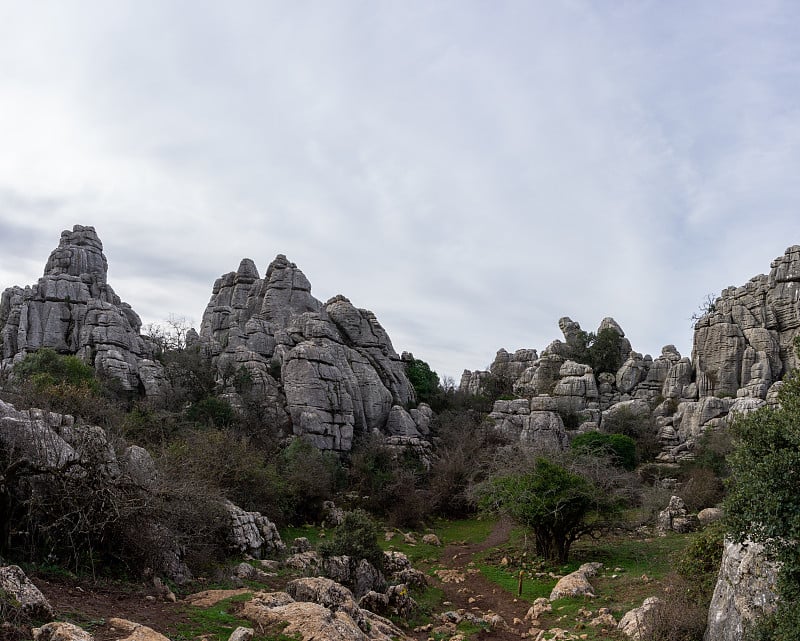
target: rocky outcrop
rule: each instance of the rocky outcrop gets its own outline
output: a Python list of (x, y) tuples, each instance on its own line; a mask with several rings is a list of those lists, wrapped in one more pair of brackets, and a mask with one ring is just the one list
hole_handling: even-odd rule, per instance
[(642, 606), (633, 609), (626, 613), (619, 622), (617, 627), (624, 634), (633, 641), (638, 641), (648, 638), (654, 630), (657, 619), (656, 613), (661, 603), (660, 599), (656, 597), (650, 597), (645, 599)]
[(557, 407), (555, 399), (548, 397), (538, 397), (534, 399), (518, 399), (511, 401), (498, 400), (494, 404), (493, 411), (487, 416), (487, 422), (492, 429), (510, 439), (527, 445), (536, 450), (553, 453), (563, 451), (567, 446), (568, 440), (563, 421), (556, 411)]
[(303, 579), (297, 581), (314, 582), (298, 584), (295, 580), (293, 589), (298, 600), (286, 593), (257, 593), (244, 605), (240, 615), (267, 629), (274, 627), (286, 635), (297, 636), (304, 641), (312, 641), (322, 639), (333, 641), (405, 641), (409, 638), (389, 620), (357, 606), (350, 592), (341, 586), (323, 579)]
[(258, 512), (248, 512), (226, 500), (224, 506), (230, 518), (229, 540), (232, 547), (240, 553), (249, 555), (259, 558), (265, 554), (285, 552), (286, 546), (279, 535), (276, 525)]
[(688, 533), (698, 528), (698, 520), (696, 516), (689, 514), (684, 501), (679, 496), (672, 496), (667, 507), (658, 514), (657, 521), (657, 531), (663, 536), (669, 532)]
[(776, 565), (767, 559), (762, 545), (754, 543), (740, 544), (726, 541), (719, 575), (710, 606), (705, 641), (739, 641), (743, 638), (745, 630), (756, 619), (775, 610), (778, 598), (776, 587), (778, 569)]
[(772, 262), (770, 274), (756, 276), (743, 286), (726, 288), (695, 325), (693, 360), (700, 396), (750, 396), (764, 399), (770, 385), (781, 378), (785, 372), (797, 366), (797, 359), (792, 342), (800, 333), (800, 246), (791, 246), (783, 255)]
[[(263, 279), (250, 259), (243, 260), (238, 269), (217, 279), (200, 328), (199, 339), (205, 353), (211, 357), (218, 370), (244, 367), (261, 388), (260, 395), (265, 406), (273, 407), (279, 423), (310, 440), (321, 449), (349, 451), (356, 433), (383, 432), (412, 439), (421, 439), (428, 428), (424, 416), (414, 420), (403, 408), (415, 399), (401, 359), (395, 351), (388, 336), (372, 312), (354, 307), (346, 297), (336, 296), (324, 304), (312, 296), (310, 282), (296, 265), (280, 254), (270, 265)], [(235, 397), (237, 391), (228, 388), (227, 393)]]
[(121, 301), (107, 281), (107, 261), (100, 241), (93, 227), (76, 225), (72, 231), (63, 231), (58, 247), (51, 254), (46, 264), (43, 277), (35, 284), (27, 287), (12, 287), (5, 290), (0, 301), (0, 346), (2, 350), (0, 368), (7, 372), (27, 354), (42, 348), (50, 348), (60, 353), (75, 354), (104, 374), (117, 381), (123, 390), (140, 392), (152, 397), (163, 395), (167, 388), (163, 368), (153, 360), (153, 349), (140, 334), (141, 320), (129, 305)]

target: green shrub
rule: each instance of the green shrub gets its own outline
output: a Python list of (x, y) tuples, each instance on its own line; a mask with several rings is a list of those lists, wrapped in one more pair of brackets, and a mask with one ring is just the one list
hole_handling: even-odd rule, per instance
[(14, 376), (25, 382), (30, 382), (38, 391), (52, 386), (64, 384), (75, 387), (84, 387), (93, 392), (100, 392), (100, 386), (96, 378), (94, 369), (79, 358), (73, 355), (63, 355), (49, 348), (43, 348), (28, 355), (13, 368)]
[(680, 576), (690, 582), (692, 595), (698, 602), (707, 604), (710, 600), (717, 580), (724, 547), (724, 536), (725, 530), (722, 522), (718, 521), (709, 525), (695, 536), (679, 558), (677, 564), (677, 571)]
[(614, 464), (629, 471), (636, 468), (636, 445), (632, 438), (621, 434), (608, 434), (597, 432), (586, 432), (575, 437), (571, 443), (571, 449), (580, 454), (587, 454), (604, 457), (609, 457)]
[(187, 419), (193, 422), (205, 425), (217, 427), (223, 427), (228, 426), (234, 423), (236, 419), (236, 414), (233, 408), (227, 400), (214, 396), (209, 396), (192, 404), (186, 411)]
[(417, 402), (424, 402), (429, 403), (440, 391), (440, 380), (438, 374), (431, 369), (428, 363), (419, 359), (415, 359), (406, 363), (405, 370), (414, 390)]
[(365, 559), (380, 571), (383, 567), (384, 554), (378, 543), (379, 529), (367, 512), (358, 509), (345, 513), (342, 523), (334, 531), (332, 537), (320, 544), (319, 551), (324, 558), (335, 556), (346, 555), (357, 561)]

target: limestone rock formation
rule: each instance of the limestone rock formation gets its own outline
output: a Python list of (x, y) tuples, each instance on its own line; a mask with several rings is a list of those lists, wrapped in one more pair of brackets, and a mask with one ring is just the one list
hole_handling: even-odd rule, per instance
[(128, 304), (121, 301), (107, 281), (107, 261), (102, 249), (102, 244), (93, 227), (75, 225), (73, 230), (62, 232), (59, 246), (51, 253), (42, 276), (36, 284), (23, 288), (18, 286), (5, 289), (0, 300), (0, 345), (2, 349), (0, 369), (7, 371), (27, 354), (46, 347), (61, 353), (76, 354), (100, 371), (119, 382), (122, 389), (157, 396), (165, 393), (166, 383), (162, 367), (154, 361), (152, 348), (140, 334), (141, 320)]
[(36, 619), (52, 619), (54, 615), (53, 608), (38, 588), (30, 581), (21, 568), (15, 565), (0, 567), (0, 592), (11, 596), (14, 608), (19, 608), (24, 616)]
[(147, 626), (128, 620), (120, 618), (110, 618), (108, 621), (109, 626), (116, 631), (118, 641), (170, 641), (167, 637)]
[(776, 608), (778, 599), (776, 587), (778, 569), (775, 564), (767, 559), (762, 545), (754, 543), (738, 544), (726, 540), (719, 575), (710, 606), (705, 641), (740, 641), (748, 625), (761, 615), (770, 613)]
[(551, 592), (549, 599), (551, 601), (562, 598), (569, 597), (592, 597), (596, 596), (593, 587), (588, 579), (596, 575), (598, 570), (602, 568), (604, 564), (597, 562), (590, 562), (582, 565), (575, 571), (561, 578)]
[(680, 533), (686, 533), (697, 529), (698, 523), (697, 517), (689, 514), (684, 501), (679, 496), (672, 496), (667, 507), (658, 514), (657, 521), (657, 531), (663, 535), (672, 531)]
[(320, 449), (349, 451), (355, 434), (380, 431), (420, 440), (427, 428), (423, 416), (414, 421), (403, 408), (415, 399), (401, 359), (394, 349), (388, 336), (372, 312), (354, 307), (346, 297), (336, 296), (324, 304), (312, 296), (310, 282), (296, 265), (280, 254), (270, 265), (263, 279), (251, 260), (244, 259), (236, 272), (228, 273), (217, 280), (201, 324), (199, 339), (205, 353), (210, 356), (219, 371), (243, 366), (260, 387), (260, 394), (266, 406), (275, 407), (276, 423), (291, 427), (293, 434), (306, 436)]
[(301, 600), (297, 602), (287, 593), (256, 593), (251, 600), (244, 604), (241, 615), (259, 625), (268, 628), (272, 626), (282, 626), (282, 633), (291, 636), (297, 636), (304, 641), (312, 641), (322, 639), (333, 641), (405, 641), (409, 639), (400, 629), (388, 620), (356, 605), (351, 593), (343, 587), (324, 580), (308, 579), (304, 581), (318, 581), (312, 585), (296, 585), (295, 590)]
[(656, 623), (656, 611), (662, 601), (657, 597), (650, 597), (644, 600), (643, 605), (626, 613), (619, 622), (617, 627), (624, 634), (633, 641), (639, 641), (647, 638), (651, 635)]
[(229, 539), (233, 548), (239, 552), (259, 558), (264, 554), (284, 552), (286, 548), (278, 532), (276, 525), (258, 512), (248, 512), (226, 500), (224, 506), (229, 515), (230, 521)]
[[(489, 415), (487, 420), (494, 430), (514, 441), (518, 441), (540, 451), (553, 453), (562, 451), (567, 448), (568, 440), (563, 421), (560, 416), (555, 410), (555, 404), (551, 404), (548, 409), (540, 410), (537, 403), (538, 399), (517, 399), (512, 401), (499, 400), (494, 403), (493, 411)], [(548, 397), (539, 397), (546, 398), (550, 401), (555, 400)]]
[(73, 624), (65, 622), (52, 622), (31, 630), (34, 641), (93, 641), (94, 637), (83, 629)]
[(695, 325), (693, 359), (700, 396), (751, 396), (764, 399), (769, 386), (787, 371), (797, 366), (797, 359), (793, 345), (794, 338), (800, 334), (800, 246), (788, 247), (784, 255), (772, 261), (770, 275), (758, 275), (741, 287), (730, 287), (724, 290), (708, 311)]

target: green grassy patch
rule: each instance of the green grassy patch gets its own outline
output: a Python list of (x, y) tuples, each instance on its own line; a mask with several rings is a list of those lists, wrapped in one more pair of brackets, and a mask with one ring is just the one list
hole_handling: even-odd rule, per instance
[(324, 529), (316, 526), (306, 524), (302, 526), (289, 526), (280, 530), (280, 535), (287, 547), (291, 547), (292, 542), (296, 538), (304, 537), (308, 539), (312, 548), (315, 550), (320, 542), (330, 535), (330, 531)]

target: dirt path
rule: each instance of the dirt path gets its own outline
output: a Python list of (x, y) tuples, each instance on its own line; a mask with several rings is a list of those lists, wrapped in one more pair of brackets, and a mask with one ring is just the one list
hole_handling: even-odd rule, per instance
[(155, 590), (147, 588), (143, 585), (126, 584), (124, 589), (116, 584), (93, 583), (86, 581), (78, 582), (67, 580), (47, 580), (38, 578), (34, 581), (57, 612), (57, 620), (69, 620), (92, 632), (96, 641), (112, 641), (120, 637), (111, 630), (107, 622), (110, 617), (127, 619), (152, 628), (170, 638), (176, 638), (179, 624), (188, 621), (185, 604), (167, 602), (155, 598)]
[[(514, 625), (514, 619), (522, 620), (530, 606), (526, 601), (519, 600), (485, 578), (474, 565), (474, 557), (478, 554), (508, 541), (512, 526), (509, 520), (500, 520), (486, 539), (479, 543), (461, 545), (451, 544), (444, 549), (441, 563), (449, 572), (441, 573), (441, 578), (430, 578), (431, 583), (444, 591), (446, 601), (451, 604), (448, 608), (455, 611), (462, 610), (479, 615), (490, 613), (498, 614), (508, 624), (508, 629), (499, 628), (477, 634), (477, 639), (508, 641), (519, 639), (522, 633), (530, 629), (529, 625)], [(426, 640), (427, 634), (420, 634), (417, 638)], [(464, 577), (463, 581), (455, 582), (459, 577)]]

